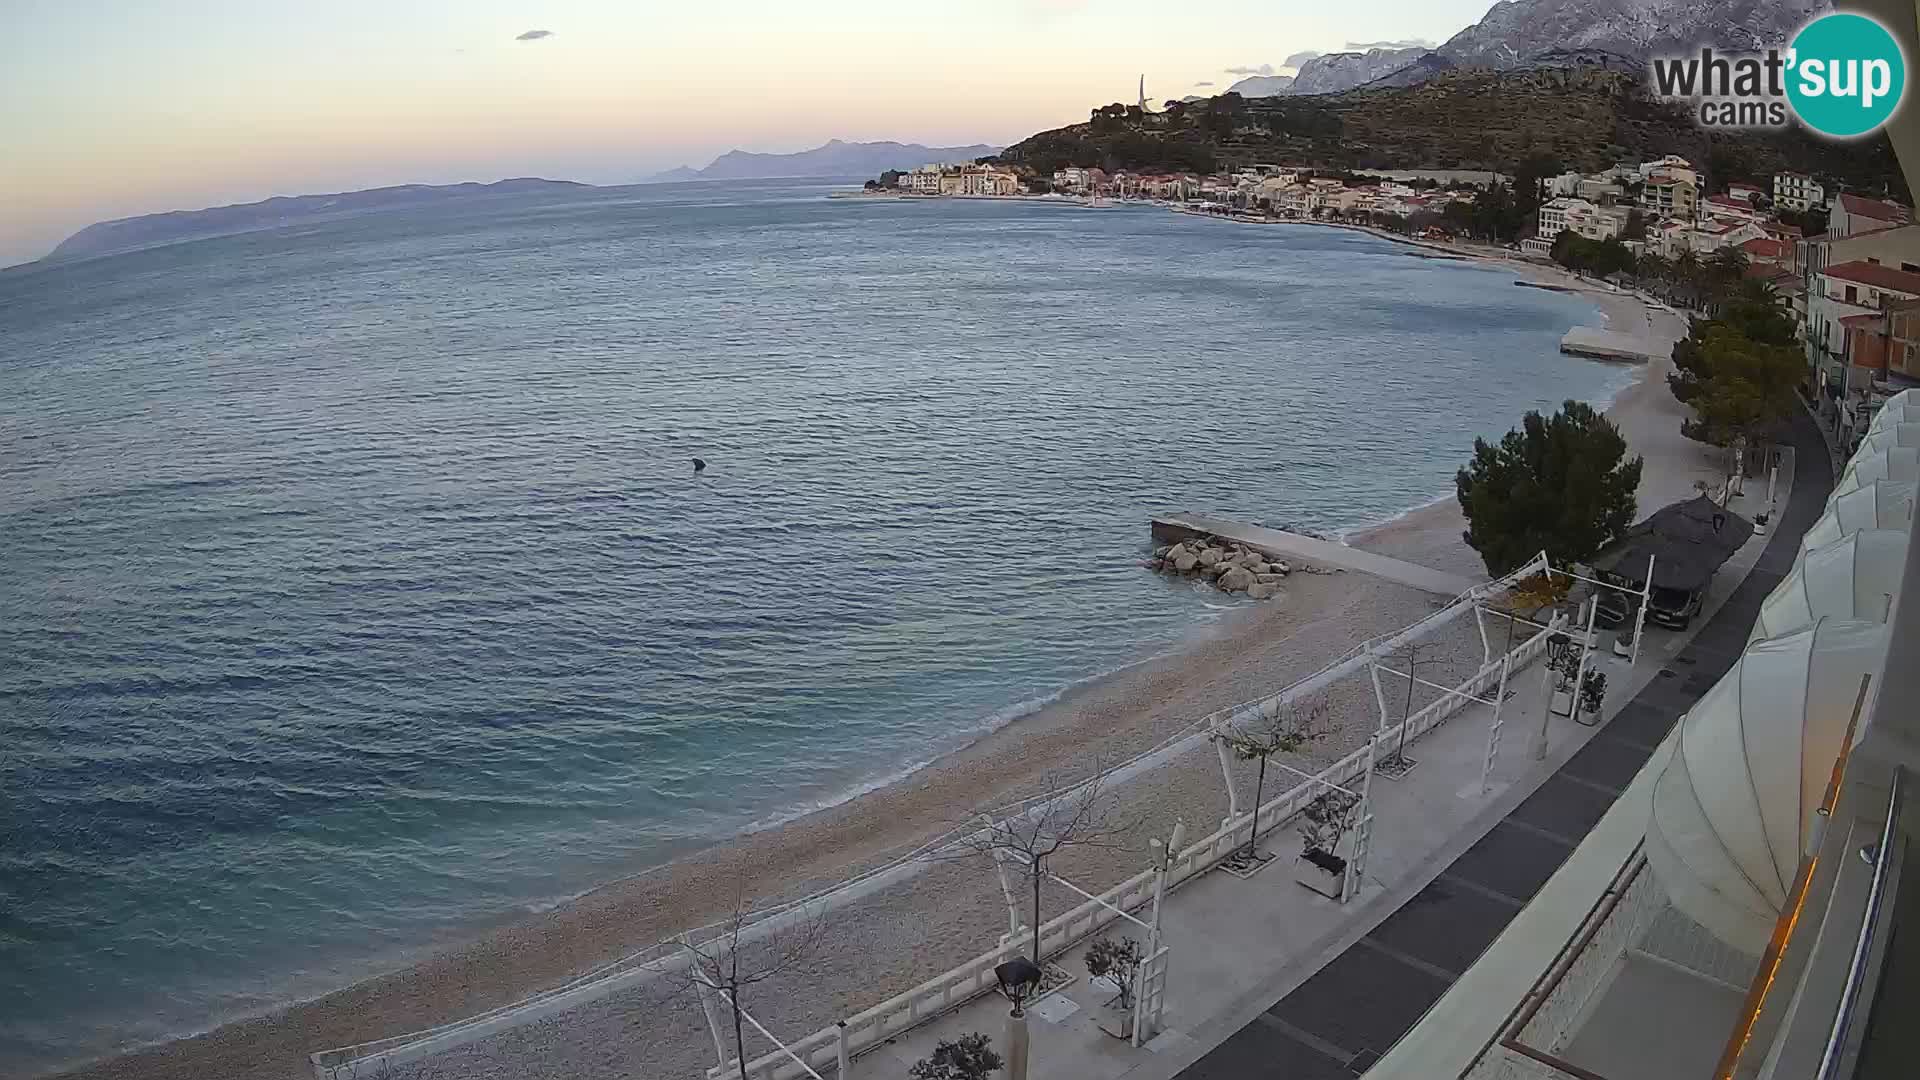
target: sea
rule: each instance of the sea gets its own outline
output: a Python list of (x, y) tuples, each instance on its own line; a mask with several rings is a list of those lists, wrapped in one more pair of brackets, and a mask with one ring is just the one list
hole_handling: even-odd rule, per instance
[(1558, 354), (1560, 335), (1598, 317), (1588, 302), (1353, 231), (1307, 225), (1251, 226), (1146, 208), (1007, 201), (829, 198), (846, 184), (783, 181), (659, 185), (492, 197), (319, 221), (94, 259), (0, 270), (0, 1074), (26, 1074), (206, 1028), (335, 988), (687, 851), (848, 798), (1029, 713), (1069, 688), (1207, 632), (1237, 601), (1142, 569), (1152, 513), (1185, 509), (1338, 535), (1446, 495), (1476, 436), (1498, 437), (1528, 409), (1612, 398), (1631, 373)]

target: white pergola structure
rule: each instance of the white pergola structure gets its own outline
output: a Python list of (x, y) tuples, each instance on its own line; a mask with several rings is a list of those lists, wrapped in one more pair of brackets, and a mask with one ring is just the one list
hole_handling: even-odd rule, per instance
[(1857, 531), (1800, 556), (1787, 576), (1763, 602), (1748, 642), (1780, 636), (1813, 626), (1823, 618), (1886, 622), (1902, 579), (1909, 541), (1907, 529), (1868, 529)]
[(1650, 866), (1672, 904), (1723, 942), (1754, 956), (1762, 953), (1794, 888), (1805, 857), (1816, 848), (1836, 762), (1844, 755), (1867, 692), (1867, 681), (1885, 657), (1887, 628), (1884, 624), (1829, 619), (1803, 630), (1750, 644), (1740, 660), (1682, 719), (1675, 747), (1655, 784), (1645, 849)]
[(1917, 492), (1920, 486), (1911, 481), (1879, 480), (1859, 486), (1848, 492), (1831, 497), (1823, 514), (1803, 536), (1798, 557), (1803, 559), (1808, 552), (1862, 529), (1890, 529), (1907, 530), (1911, 525)]
[[(1552, 567), (1544, 551), (1509, 573), (1463, 593), (1429, 616), (1395, 634), (1370, 640), (1338, 661), (1276, 695), (1210, 716), (1207, 727), (1213, 738), (1228, 799), (1227, 823), (1244, 814), (1227, 739), (1217, 737), (1236, 727), (1251, 728), (1278, 716), (1280, 710), (1365, 668), (1373, 684), (1379, 716), (1374, 734), (1369, 738), (1367, 762), (1358, 790), (1343, 787), (1276, 761), (1269, 764), (1314, 784), (1358, 796), (1353, 828), (1354, 843), (1340, 893), (1343, 901), (1357, 895), (1363, 882), (1372, 829), (1371, 786), (1381, 742), (1389, 730), (1389, 714), (1380, 674), (1411, 678), (1450, 697), (1493, 706), (1494, 713), (1489, 732), (1489, 746), (1482, 782), (1488, 788), (1499, 744), (1506, 685), (1517, 649), (1508, 651), (1499, 660), (1499, 682), (1491, 699), (1462, 689), (1489, 675), (1495, 662), (1483, 601), (1536, 575), (1569, 573)], [(1484, 649), (1481, 671), (1458, 686), (1444, 686), (1383, 665), (1400, 649), (1430, 636), (1471, 611)], [(1555, 631), (1565, 622), (1558, 616), (1542, 630)], [(1518, 617), (1502, 612), (1492, 613), (1514, 619)], [(1256, 823), (1261, 808), (1253, 807)]]

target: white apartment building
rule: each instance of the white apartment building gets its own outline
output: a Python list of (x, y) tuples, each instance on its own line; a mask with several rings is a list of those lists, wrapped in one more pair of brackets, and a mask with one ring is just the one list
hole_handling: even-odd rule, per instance
[(1569, 219), (1584, 217), (1593, 213), (1598, 208), (1591, 203), (1574, 197), (1557, 197), (1542, 204), (1538, 212), (1537, 235), (1549, 240), (1570, 229)]
[(915, 194), (927, 194), (932, 195), (941, 193), (942, 166), (935, 164), (928, 164), (916, 168), (900, 178), (900, 185)]
[(1625, 229), (1628, 212), (1624, 207), (1600, 207), (1581, 199), (1573, 198), (1556, 198), (1542, 205), (1538, 213), (1537, 236), (1549, 243), (1563, 231), (1570, 231), (1589, 240), (1602, 240), (1619, 236)]
[(1809, 175), (1790, 172), (1781, 172), (1773, 176), (1773, 198), (1777, 207), (1803, 212), (1826, 202), (1826, 195), (1823, 186)]

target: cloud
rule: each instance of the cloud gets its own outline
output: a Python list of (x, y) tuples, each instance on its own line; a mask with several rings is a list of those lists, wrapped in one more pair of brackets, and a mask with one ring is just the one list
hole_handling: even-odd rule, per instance
[(1434, 48), (1434, 42), (1421, 38), (1400, 39), (1371, 42), (1348, 42), (1345, 47), (1347, 51), (1358, 51), (1362, 52), (1372, 49)]
[(1301, 65), (1321, 55), (1318, 51), (1310, 50), (1303, 50), (1287, 57), (1283, 62), (1282, 66), (1288, 68), (1297, 68)]
[(1276, 73), (1273, 64), (1260, 64), (1253, 66), (1241, 66), (1224, 69), (1227, 74), (1239, 76), (1270, 76)]
[(1214, 81), (1206, 80), (1194, 82), (1193, 87), (1198, 88), (1207, 87), (1211, 87), (1215, 85)]
[(538, 40), (553, 36), (553, 32), (548, 30), (529, 30), (516, 36), (515, 41), (531, 41)]

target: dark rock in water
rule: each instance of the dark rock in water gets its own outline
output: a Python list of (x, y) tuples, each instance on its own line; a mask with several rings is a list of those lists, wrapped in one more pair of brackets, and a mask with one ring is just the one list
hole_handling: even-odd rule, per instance
[(702, 472), (706, 466), (705, 460), (695, 457), (693, 460), (693, 468), (696, 473)]

